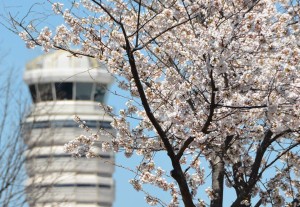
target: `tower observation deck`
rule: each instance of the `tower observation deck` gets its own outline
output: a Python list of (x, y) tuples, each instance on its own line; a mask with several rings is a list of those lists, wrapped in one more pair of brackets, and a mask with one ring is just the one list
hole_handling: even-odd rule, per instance
[[(28, 86), (33, 100), (32, 112), (26, 119), (26, 124), (30, 130), (24, 138), (28, 148), (26, 155), (26, 168), (28, 176), (27, 183), (27, 199), (30, 207), (67, 207), (111, 207), (114, 200), (114, 181), (112, 177), (114, 167), (110, 163), (114, 161), (114, 156), (113, 152), (102, 152), (99, 147), (98, 151), (100, 158), (95, 158), (87, 159), (83, 158), (73, 159), (71, 155), (64, 152), (64, 144), (85, 132), (73, 121), (74, 115), (78, 115), (95, 133), (100, 127), (108, 130), (112, 130), (110, 124), (111, 118), (104, 113), (98, 106), (99, 102), (105, 103), (106, 97), (106, 88), (112, 83), (113, 79), (107, 72), (104, 65), (101, 65), (97, 60), (86, 57), (77, 58), (64, 51), (56, 51), (38, 57), (27, 64), (24, 79)], [(100, 139), (108, 141), (108, 137), (104, 136)]]

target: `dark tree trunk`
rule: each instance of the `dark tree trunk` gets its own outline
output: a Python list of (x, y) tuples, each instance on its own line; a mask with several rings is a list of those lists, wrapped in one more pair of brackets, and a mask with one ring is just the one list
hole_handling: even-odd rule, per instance
[(183, 202), (185, 207), (195, 207), (194, 203), (193, 202), (192, 196), (189, 190), (189, 188), (186, 181), (184, 174), (179, 163), (175, 161), (173, 161), (173, 165), (174, 169), (171, 171), (171, 175), (177, 182), (182, 196)]
[[(249, 196), (245, 196), (243, 199), (240, 197), (237, 198), (231, 206), (232, 207), (249, 207), (249, 205), (245, 204), (242, 203), (244, 199), (245, 200), (248, 200), (250, 204), (251, 202), (251, 197)], [(260, 206), (261, 202), (261, 200), (254, 206), (257, 207), (255, 206)]]
[(215, 160), (211, 162), (212, 168), (212, 188), (214, 196), (214, 200), (213, 198), (211, 201), (210, 207), (222, 207), (223, 205), (223, 197), (224, 179), (224, 163), (220, 157), (218, 155)]

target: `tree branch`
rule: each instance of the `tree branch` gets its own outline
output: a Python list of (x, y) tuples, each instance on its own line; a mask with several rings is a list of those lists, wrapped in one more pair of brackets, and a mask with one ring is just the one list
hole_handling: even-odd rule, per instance
[(139, 5), (138, 9), (138, 13), (137, 26), (136, 38), (136, 42), (135, 47), (138, 47), (139, 31), (140, 23), (141, 6), (141, 0), (139, 0), (138, 6)]
[(184, 152), (193, 141), (194, 139), (194, 137), (189, 137), (184, 143), (179, 150), (175, 158), (175, 159), (179, 161), (182, 156)]
[[(145, 47), (155, 40), (159, 37), (166, 33), (167, 32), (179, 26), (184, 24), (189, 21), (191, 20), (189, 19), (185, 20), (174, 25), (169, 27), (168, 29), (162, 31), (154, 37), (153, 37), (142, 45), (133, 49), (132, 52), (143, 49)], [(198, 17), (196, 16), (195, 16), (191, 18), (192, 19)]]

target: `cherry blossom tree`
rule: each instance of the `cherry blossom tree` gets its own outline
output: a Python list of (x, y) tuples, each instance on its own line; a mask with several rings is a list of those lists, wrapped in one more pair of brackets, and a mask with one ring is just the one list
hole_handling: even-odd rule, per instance
[[(300, 44), (299, 39), (300, 26), (299, 22), (300, 4), (299, 0), (214, 0), (169, 0), (76, 0), (52, 3), (53, 13), (63, 18), (64, 23), (52, 29), (49, 25), (39, 30), (41, 23), (36, 21), (26, 22), (30, 15), (20, 21), (13, 19), (14, 27), (20, 31), (19, 35), (26, 43), (29, 48), (40, 46), (47, 52), (52, 49), (66, 50), (76, 56), (89, 56), (105, 63), (110, 73), (121, 78), (118, 82), (120, 88), (129, 92), (130, 96), (123, 110), (115, 114), (110, 106), (101, 106), (104, 111), (113, 117), (112, 125), (116, 131), (115, 135), (100, 129), (97, 134), (93, 134), (78, 116), (75, 120), (91, 134), (87, 136), (80, 136), (66, 145), (66, 150), (78, 156), (95, 156), (91, 145), (103, 134), (111, 136), (111, 142), (102, 143), (103, 150), (125, 151), (125, 155), (130, 158), (133, 153), (143, 157), (144, 161), (136, 168), (137, 174), (130, 182), (137, 191), (143, 191), (144, 184), (150, 184), (165, 191), (169, 191), (172, 197), (171, 201), (165, 201), (147, 194), (146, 200), (149, 205), (176, 206), (183, 205), (187, 207), (206, 206), (218, 207), (223, 206), (224, 193), (229, 187), (235, 191), (235, 199), (230, 206), (258, 206), (263, 205), (282, 206), (291, 201), (300, 190), (299, 176), (300, 112)], [(173, 167), (169, 172), (155, 163), (156, 153), (164, 154)], [(210, 201), (205, 200), (205, 193), (197, 191), (207, 182), (212, 186), (205, 190)], [(207, 163), (211, 167), (203, 169), (203, 163)]]

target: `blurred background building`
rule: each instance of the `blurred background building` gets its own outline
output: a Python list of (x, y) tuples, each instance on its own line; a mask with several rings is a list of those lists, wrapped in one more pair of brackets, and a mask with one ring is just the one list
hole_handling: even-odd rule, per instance
[[(78, 115), (96, 133), (99, 128), (103, 128), (108, 131), (112, 130), (110, 124), (111, 118), (104, 113), (98, 106), (99, 102), (105, 103), (106, 97), (106, 89), (112, 82), (112, 78), (106, 71), (104, 66), (94, 59), (86, 57), (77, 58), (64, 51), (56, 51), (41, 56), (33, 60), (27, 64), (24, 79), (28, 86), (32, 97), (33, 103), (32, 111), (26, 119), (26, 123), (31, 129), (24, 138), (29, 149), (26, 154), (26, 168), (28, 176), (27, 183), (27, 197), (30, 207), (51, 206), (56, 206), (63, 207), (67, 206), (74, 207), (111, 207), (113, 203), (115, 190), (113, 176), (114, 167), (111, 163), (115, 160), (113, 152), (103, 152), (98, 148), (99, 158), (88, 159), (84, 158), (73, 159), (71, 155), (64, 152), (64, 144), (85, 132), (74, 121), (74, 115)], [(108, 137), (101, 137), (101, 140), (108, 140)]]

